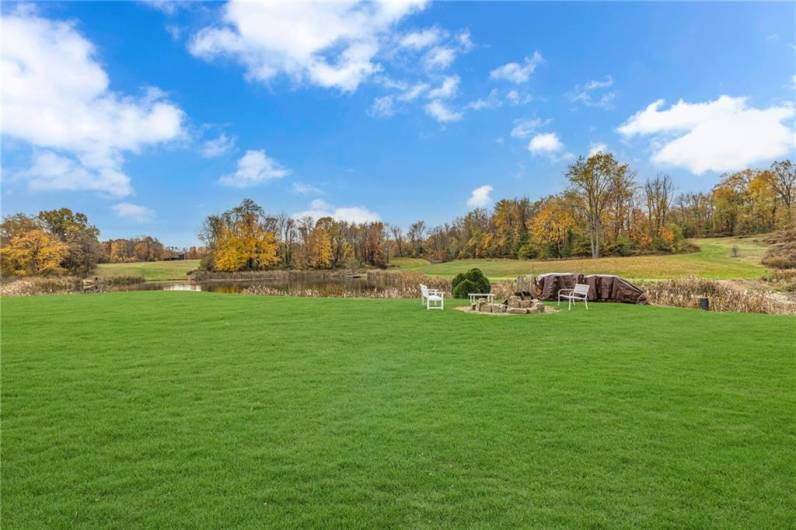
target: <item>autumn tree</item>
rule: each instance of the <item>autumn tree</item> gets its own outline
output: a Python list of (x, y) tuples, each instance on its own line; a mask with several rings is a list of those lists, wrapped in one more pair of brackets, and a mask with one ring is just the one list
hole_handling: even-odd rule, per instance
[(200, 237), (207, 243), (211, 265), (214, 270), (225, 271), (254, 270), (267, 268), (279, 262), (278, 249), (274, 231), (275, 223), (269, 221), (261, 207), (249, 199), (244, 199), (239, 206), (225, 212), (219, 216), (208, 216)]
[(324, 217), (317, 220), (311, 235), (310, 250), (310, 259), (312, 267), (320, 269), (325, 269), (332, 268), (334, 264), (334, 257), (331, 233), (334, 223), (332, 217)]
[(575, 220), (568, 205), (560, 197), (549, 197), (544, 203), (540, 210), (533, 219), (529, 221), (529, 228), (534, 239), (540, 243), (554, 250), (555, 257), (563, 257), (563, 248), (567, 240), (569, 233), (575, 226)]
[(81, 276), (87, 275), (95, 268), (100, 256), (99, 239), (99, 230), (89, 223), (86, 215), (66, 208), (40, 212), (38, 218), (46, 231), (67, 245), (68, 251), (61, 265), (69, 273)]
[(16, 236), (32, 230), (41, 228), (39, 220), (21, 213), (5, 217), (0, 225), (0, 246), (6, 246)]
[(617, 175), (628, 171), (628, 165), (618, 163), (610, 153), (598, 153), (586, 159), (579, 157), (568, 169), (567, 176), (574, 189), (581, 198), (582, 205), (586, 213), (590, 240), (591, 254), (593, 258), (598, 258), (600, 254), (600, 240), (602, 229), (602, 221), (611, 196), (611, 186)]
[(41, 229), (35, 229), (19, 232), (10, 239), (0, 250), (0, 256), (2, 260), (2, 270), (4, 275), (32, 276), (59, 273), (63, 271), (62, 265), (68, 254), (70, 248), (56, 237)]

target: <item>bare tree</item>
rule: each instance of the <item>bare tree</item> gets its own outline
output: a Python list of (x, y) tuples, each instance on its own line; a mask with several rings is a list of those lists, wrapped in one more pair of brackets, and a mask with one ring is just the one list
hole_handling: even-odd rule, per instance
[(772, 185), (785, 206), (787, 223), (790, 224), (792, 220), (791, 206), (793, 201), (794, 189), (796, 186), (796, 167), (794, 167), (790, 160), (785, 160), (774, 162), (771, 167), (773, 174)]
[(399, 257), (403, 257), (403, 235), (402, 230), (399, 226), (395, 225), (391, 225), (390, 228), (396, 247), (396, 250)]
[(424, 221), (420, 220), (411, 225), (408, 234), (413, 255), (416, 257), (422, 254), (423, 248), (423, 242), (425, 238), (426, 226)]
[(673, 186), (669, 175), (658, 175), (653, 180), (648, 180), (645, 184), (645, 195), (647, 206), (650, 229), (650, 237), (654, 238), (658, 236), (661, 230), (666, 224), (673, 193)]

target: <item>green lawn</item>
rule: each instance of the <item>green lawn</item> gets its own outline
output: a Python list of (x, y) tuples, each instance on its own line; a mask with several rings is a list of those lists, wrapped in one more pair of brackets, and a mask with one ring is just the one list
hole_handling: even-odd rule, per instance
[[(391, 263), (403, 270), (410, 270), (438, 276), (450, 277), (474, 267), (481, 268), (490, 279), (513, 279), (520, 275), (537, 274), (548, 272), (570, 272), (615, 274), (632, 279), (665, 279), (692, 276), (719, 279), (759, 279), (766, 271), (759, 261), (766, 248), (764, 244), (755, 242), (752, 238), (703, 238), (691, 241), (701, 247), (699, 252), (685, 254), (621, 257), (609, 257), (597, 259), (545, 260), (470, 259), (434, 264), (422, 259), (412, 258), (392, 258)], [(734, 257), (731, 250), (735, 245), (739, 253)]]
[(135, 292), (2, 299), (2, 519), (4, 528), (386, 528), (575, 528), (592, 527), (791, 528), (796, 510), (796, 319), (764, 315), (706, 313), (680, 309), (605, 304), (548, 315), (500, 317), (422, 310), (418, 301), (255, 297), (205, 293)]
[(125, 276), (139, 276), (144, 277), (146, 281), (169, 280), (178, 280), (187, 278), (187, 273), (198, 268), (199, 264), (199, 260), (175, 260), (169, 261), (126, 263), (101, 264), (97, 266), (96, 275), (100, 277)]

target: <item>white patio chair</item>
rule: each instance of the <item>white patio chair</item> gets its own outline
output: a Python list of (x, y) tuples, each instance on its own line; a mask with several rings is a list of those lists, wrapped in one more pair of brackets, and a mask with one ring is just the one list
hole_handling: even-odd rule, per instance
[(589, 284), (576, 284), (573, 289), (562, 289), (558, 291), (558, 303), (559, 307), (562, 299), (566, 299), (568, 302), (568, 310), (571, 310), (572, 306), (578, 301), (583, 301), (588, 311), (588, 300)]
[(444, 310), (444, 292), (434, 289), (429, 289), (425, 284), (420, 284), (421, 298), (421, 304), (426, 306), (427, 310), (434, 309)]

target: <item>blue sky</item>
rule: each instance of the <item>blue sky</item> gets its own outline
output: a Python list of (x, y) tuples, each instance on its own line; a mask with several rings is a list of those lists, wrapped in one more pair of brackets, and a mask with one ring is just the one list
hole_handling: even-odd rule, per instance
[(87, 213), (105, 238), (152, 234), (174, 245), (193, 245), (204, 217), (251, 197), (271, 212), (333, 216), (356, 220), (379, 219), (404, 226), (420, 218), (432, 226), (504, 197), (541, 197), (565, 188), (564, 171), (574, 156), (605, 148), (636, 168), (640, 181), (661, 171), (671, 175), (679, 191), (708, 190), (724, 170), (766, 166), (774, 159), (793, 157), (796, 116), (796, 8), (794, 4), (436, 3), (414, 2), (402, 4), (311, 3), (253, 4), (136, 2), (3, 4), (2, 214), (66, 206)]

